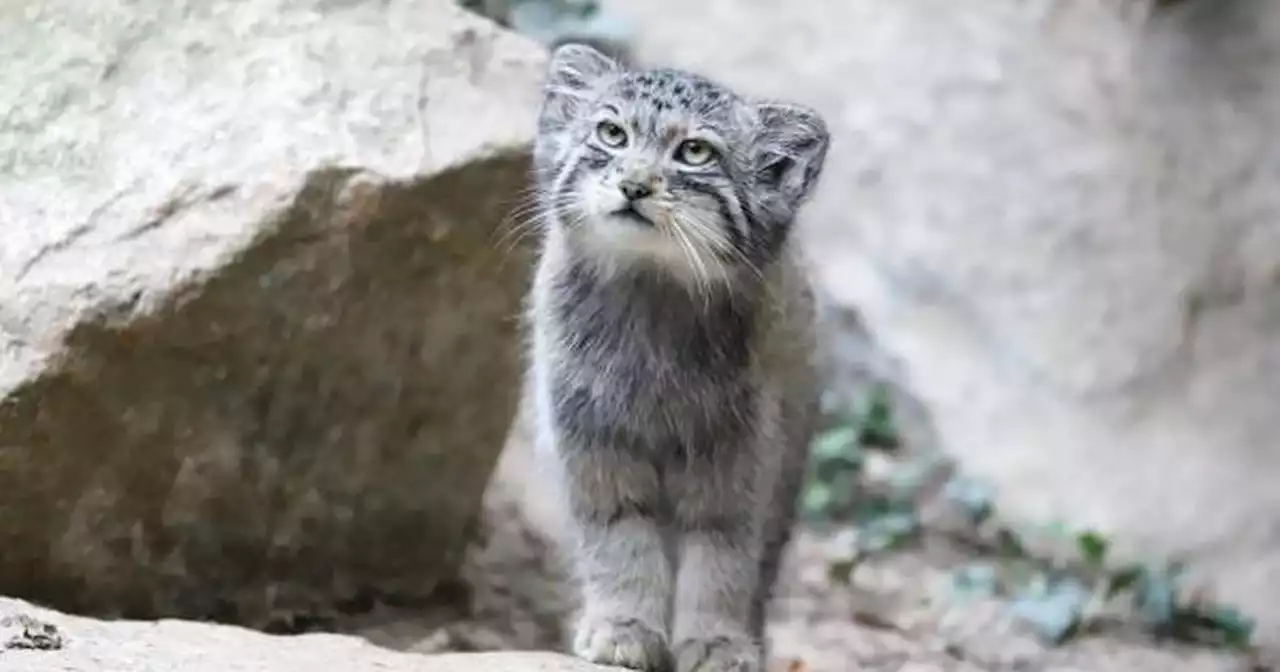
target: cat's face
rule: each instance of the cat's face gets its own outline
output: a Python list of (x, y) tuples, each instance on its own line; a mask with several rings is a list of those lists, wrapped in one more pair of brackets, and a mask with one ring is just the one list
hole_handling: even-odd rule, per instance
[(561, 175), (560, 193), (565, 196), (564, 211), (570, 219), (581, 219), (583, 239), (600, 247), (600, 252), (639, 255), (705, 273), (720, 274), (740, 250), (747, 227), (743, 205), (734, 185), (744, 176), (744, 157), (735, 155), (733, 129), (725, 120), (740, 104), (703, 83), (645, 73), (623, 75), (603, 89), (603, 93), (576, 124), (575, 166)]
[(556, 50), (548, 80), (536, 154), (540, 184), (548, 213), (586, 251), (617, 262), (650, 261), (704, 283), (733, 276), (736, 270), (759, 271), (780, 249), (794, 212), (818, 176), (828, 142), (825, 127), (815, 113), (795, 106), (750, 103), (715, 83), (689, 73), (665, 69), (628, 71), (587, 46), (571, 45)]

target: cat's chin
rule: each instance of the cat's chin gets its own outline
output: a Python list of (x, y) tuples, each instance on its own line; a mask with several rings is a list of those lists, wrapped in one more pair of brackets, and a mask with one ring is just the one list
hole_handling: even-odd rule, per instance
[(633, 226), (631, 232), (609, 236), (610, 240), (595, 239), (579, 249), (601, 269), (610, 272), (650, 271), (690, 286), (706, 288), (733, 281), (734, 275), (731, 267), (717, 260), (707, 259), (701, 262), (693, 260), (685, 250), (653, 231), (645, 231)]

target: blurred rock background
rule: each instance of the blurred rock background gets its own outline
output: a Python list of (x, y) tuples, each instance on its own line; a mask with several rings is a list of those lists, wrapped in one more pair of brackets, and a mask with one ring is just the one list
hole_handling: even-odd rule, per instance
[[(0, 5), (0, 557), (0, 611), (0, 669), (185, 669), (207, 655), (281, 671), (341, 660), (342, 669), (583, 669), (564, 659), (526, 654), (436, 656), (440, 651), (558, 649), (572, 601), (557, 550), (560, 525), (528, 457), (528, 425), (521, 411), (518, 312), (531, 256), (508, 217), (525, 196), (527, 152), (546, 46), (584, 40), (633, 61), (697, 69), (753, 95), (791, 98), (822, 110), (835, 133), (826, 176), (801, 231), (823, 294), (831, 430), (818, 442), (815, 480), (770, 628), (779, 670), (1231, 671), (1273, 669), (1280, 649), (1280, 448), (1275, 408), (1280, 395), (1280, 115), (1280, 7), (1266, 0), (1104, 0), (956, 3), (934, 0), (471, 1), (18, 2)], [(1249, 640), (1244, 652), (1195, 634), (1167, 598), (1205, 607), (1207, 630)], [(1132, 601), (1102, 611), (1093, 594), (1128, 575)], [(139, 623), (162, 618), (215, 621), (234, 626)], [(1157, 571), (1176, 558), (1187, 568), (1178, 581)]]

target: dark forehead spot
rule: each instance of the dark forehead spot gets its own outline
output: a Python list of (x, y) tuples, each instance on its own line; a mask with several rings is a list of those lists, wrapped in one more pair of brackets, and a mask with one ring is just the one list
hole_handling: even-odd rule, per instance
[(712, 115), (724, 108), (735, 99), (733, 94), (710, 80), (695, 74), (673, 69), (652, 69), (632, 73), (619, 81), (616, 90), (617, 94), (625, 100), (633, 101), (660, 111), (679, 109), (703, 115)]
[(651, 91), (642, 91), (637, 95), (636, 100), (657, 110), (662, 111), (667, 111), (672, 109), (672, 101), (668, 98), (657, 94)]

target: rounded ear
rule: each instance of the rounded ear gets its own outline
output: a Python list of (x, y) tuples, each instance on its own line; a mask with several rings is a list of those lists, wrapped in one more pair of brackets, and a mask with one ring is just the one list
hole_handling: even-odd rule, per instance
[(539, 125), (542, 130), (551, 130), (562, 128), (578, 114), (581, 107), (590, 97), (590, 93), (602, 80), (612, 76), (620, 70), (619, 63), (592, 47), (578, 43), (567, 43), (556, 48), (551, 55), (543, 88), (543, 102)]
[(815, 110), (801, 105), (776, 102), (762, 102), (755, 105), (760, 125), (760, 133), (756, 142), (755, 167), (757, 178), (762, 185), (780, 195), (789, 208), (795, 209), (811, 192), (821, 174), (830, 140), (826, 123)]

